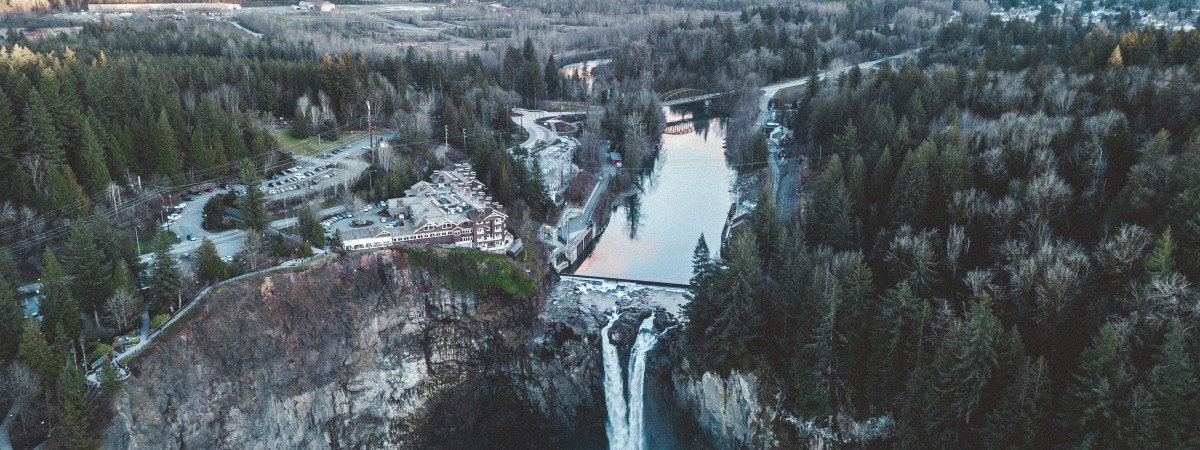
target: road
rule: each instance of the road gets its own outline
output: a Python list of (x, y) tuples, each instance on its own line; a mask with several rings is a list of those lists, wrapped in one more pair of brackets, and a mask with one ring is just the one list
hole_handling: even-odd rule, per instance
[(523, 148), (530, 149), (539, 141), (544, 141), (548, 142), (557, 136), (556, 132), (549, 129), (536, 123), (536, 119), (558, 115), (568, 114), (570, 113), (555, 113), (543, 111), (536, 111), (514, 108), (513, 111), (520, 115), (514, 120), (528, 131), (529, 137), (526, 141), (519, 145)]
[[(782, 149), (771, 144), (768, 139), (769, 156), (768, 161), (772, 176), (771, 180), (772, 184), (771, 188), (780, 211), (785, 217), (795, 209), (796, 196), (800, 181), (800, 168), (797, 157), (781, 160), (776, 155)], [(754, 130), (761, 130), (771, 114), (770, 101), (777, 95), (780, 90), (807, 85), (809, 78), (801, 78), (769, 85), (763, 87), (759, 102), (759, 112), (754, 125)], [(903, 58), (913, 55), (922, 49), (918, 48), (896, 55), (856, 64), (861, 70), (874, 68), (885, 61)], [(836, 78), (854, 66), (847, 66), (822, 72), (818, 78), (823, 81), (829, 78)]]

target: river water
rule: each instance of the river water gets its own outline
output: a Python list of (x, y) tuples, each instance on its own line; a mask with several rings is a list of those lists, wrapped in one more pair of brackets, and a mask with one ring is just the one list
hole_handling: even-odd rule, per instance
[(703, 233), (711, 250), (719, 247), (720, 234), (732, 200), (730, 189), (736, 174), (726, 163), (724, 148), (726, 122), (724, 118), (707, 114), (701, 105), (689, 108), (670, 107), (665, 110), (667, 126), (661, 138), (662, 147), (653, 169), (642, 181), (643, 192), (617, 205), (609, 224), (596, 243), (593, 251), (574, 273), (588, 276), (686, 284), (692, 275), (691, 259), (698, 237)]
[(583, 93), (590, 94), (592, 89), (593, 79), (591, 75), (591, 71), (598, 66), (608, 64), (612, 62), (612, 58), (604, 58), (602, 59), (596, 59), (563, 65), (560, 69), (560, 73), (569, 80), (569, 79), (577, 77), (583, 82)]

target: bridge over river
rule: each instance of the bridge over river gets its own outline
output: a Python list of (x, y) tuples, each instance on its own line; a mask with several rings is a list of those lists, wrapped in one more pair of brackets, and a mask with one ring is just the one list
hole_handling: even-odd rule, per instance
[(719, 92), (709, 92), (697, 89), (687, 88), (683, 88), (670, 91), (661, 95), (660, 100), (661, 106), (673, 106), (704, 101), (705, 102), (718, 98), (734, 94), (739, 91), (734, 90)]

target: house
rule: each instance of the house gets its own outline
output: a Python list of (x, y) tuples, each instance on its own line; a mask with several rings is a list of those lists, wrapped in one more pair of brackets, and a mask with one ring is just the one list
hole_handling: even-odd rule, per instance
[(609, 152), (609, 156), (611, 164), (617, 167), (622, 167), (622, 158), (619, 153), (614, 151), (615, 152)]
[(484, 184), (475, 178), (475, 173), (468, 164), (459, 164), (450, 169), (437, 171), (429, 182), (420, 181), (404, 192), (406, 197), (389, 199), (386, 204), (388, 214), (398, 219), (396, 224), (391, 228), (393, 243), (412, 245), (438, 245), (477, 249), (494, 252), (502, 252), (512, 244), (513, 238), (507, 230), (507, 215), (502, 206), (492, 200)]
[(337, 236), (342, 242), (343, 249), (352, 250), (365, 249), (386, 247), (392, 245), (392, 233), (381, 226), (370, 226), (368, 227), (337, 230)]
[(300, 1), (297, 5), (293, 5), (292, 8), (296, 10), (308, 11), (314, 9), (314, 3), (307, 1)]
[(320, 12), (331, 12), (335, 10), (336, 6), (332, 3), (327, 1), (321, 0), (314, 0), (313, 3)]

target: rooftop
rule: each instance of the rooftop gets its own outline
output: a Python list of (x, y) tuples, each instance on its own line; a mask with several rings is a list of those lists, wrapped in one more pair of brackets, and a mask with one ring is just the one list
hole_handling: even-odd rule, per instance
[(368, 227), (344, 229), (339, 229), (338, 234), (343, 241), (364, 239), (368, 239), (387, 236), (391, 236), (391, 233), (381, 226), (374, 225)]

